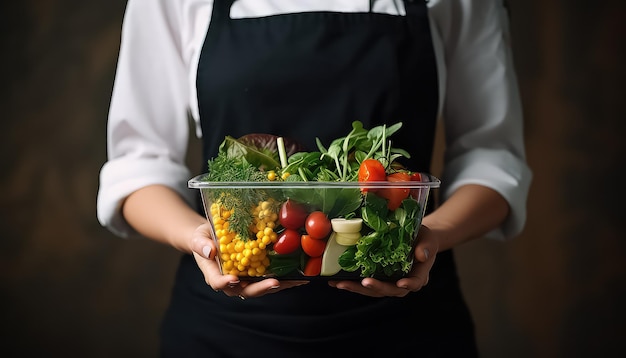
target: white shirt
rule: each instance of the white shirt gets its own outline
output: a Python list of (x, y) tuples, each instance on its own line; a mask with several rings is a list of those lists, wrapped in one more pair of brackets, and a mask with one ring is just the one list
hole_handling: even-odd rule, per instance
[[(211, 17), (213, 0), (129, 0), (125, 13), (118, 64), (109, 113), (107, 133), (108, 160), (101, 169), (97, 208), (99, 222), (118, 235), (126, 238), (136, 233), (124, 220), (120, 212), (121, 203), (131, 193), (147, 185), (160, 184), (173, 188), (192, 204), (196, 189), (187, 189), (187, 182), (193, 175), (185, 164), (190, 118), (195, 121), (197, 136), (202, 135), (199, 123), (195, 83), (198, 59)], [(519, 234), (526, 222), (526, 200), (532, 175), (525, 161), (522, 112), (510, 47), (507, 13), (499, 0), (429, 0), (428, 5), (440, 83), (439, 112), (445, 126), (447, 145), (442, 176), (442, 198), (447, 198), (461, 185), (473, 183), (486, 186), (500, 193), (509, 203), (512, 211), (503, 226), (489, 234), (494, 238), (509, 238)], [(370, 0), (237, 0), (231, 8), (231, 17), (237, 18), (306, 11), (369, 12)], [(403, 0), (376, 0), (372, 11), (405, 16)]]

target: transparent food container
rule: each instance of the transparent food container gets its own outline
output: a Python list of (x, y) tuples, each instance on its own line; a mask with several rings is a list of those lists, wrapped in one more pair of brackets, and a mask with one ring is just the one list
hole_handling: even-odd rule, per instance
[(206, 216), (213, 229), (212, 233), (218, 248), (217, 259), (223, 274), (235, 274), (242, 280), (258, 280), (270, 277), (281, 279), (314, 280), (359, 280), (365, 277), (374, 277), (381, 280), (397, 280), (409, 272), (413, 262), (413, 250), (431, 189), (440, 187), (440, 179), (426, 173), (418, 173), (409, 181), (361, 182), (279, 181), (255, 182), (212, 182), (204, 180), (205, 174), (190, 179), (187, 186), (200, 190)]

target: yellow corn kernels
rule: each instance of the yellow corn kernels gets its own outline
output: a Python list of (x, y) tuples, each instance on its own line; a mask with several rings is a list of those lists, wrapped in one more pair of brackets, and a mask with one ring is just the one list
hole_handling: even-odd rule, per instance
[(270, 262), (267, 256), (267, 246), (277, 241), (277, 235), (273, 230), (277, 226), (278, 214), (278, 206), (275, 200), (271, 199), (259, 202), (257, 206), (253, 208), (251, 212), (255, 217), (250, 228), (251, 234), (247, 237), (243, 238), (230, 230), (229, 219), (233, 212), (218, 202), (212, 204), (210, 210), (211, 217), (220, 251), (220, 257), (223, 274), (257, 277), (265, 274)]

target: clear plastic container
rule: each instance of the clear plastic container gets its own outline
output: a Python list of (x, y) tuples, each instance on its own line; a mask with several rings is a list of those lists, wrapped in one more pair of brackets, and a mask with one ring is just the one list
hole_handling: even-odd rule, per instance
[(384, 182), (320, 182), (316, 181), (210, 182), (203, 179), (205, 174), (190, 179), (187, 186), (200, 190), (206, 216), (213, 229), (212, 233), (218, 248), (217, 259), (224, 274), (235, 274), (242, 280), (257, 280), (270, 277), (281, 279), (307, 279), (358, 280), (368, 276), (384, 280), (396, 280), (409, 272), (413, 262), (413, 250), (431, 189), (440, 187), (440, 179), (426, 173), (421, 173), (410, 181)]

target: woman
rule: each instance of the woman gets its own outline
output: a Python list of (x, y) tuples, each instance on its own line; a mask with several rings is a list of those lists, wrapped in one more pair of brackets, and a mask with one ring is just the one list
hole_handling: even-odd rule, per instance
[[(255, 353), (297, 357), (350, 354), (440, 357), (472, 357), (477, 355), (472, 321), (460, 291), (451, 248), (478, 237), (512, 238), (522, 230), (525, 219), (525, 202), (531, 175), (525, 161), (521, 110), (509, 45), (506, 11), (500, 1), (443, 0), (313, 1), (260, 0), (130, 0), (127, 5), (118, 66), (108, 122), (108, 161), (102, 168), (97, 210), (101, 223), (122, 237), (140, 235), (170, 245), (183, 253), (171, 300), (161, 331), (163, 356), (243, 356)], [(316, 136), (326, 143), (349, 132), (353, 120), (360, 120), (366, 129), (385, 122), (403, 122), (403, 130), (393, 136), (394, 146), (411, 151), (410, 169), (429, 172), (436, 119), (444, 120), (447, 144), (442, 182), (443, 203), (425, 217), (415, 252), (416, 263), (410, 274), (394, 283), (367, 278), (360, 281), (320, 282), (264, 280), (253, 284), (220, 273), (206, 221), (194, 197), (198, 193), (185, 187), (192, 174), (204, 171), (225, 135), (240, 136), (249, 133), (269, 133), (295, 139), (314, 149)], [(203, 142), (203, 163), (191, 170), (185, 166), (189, 113)]]

